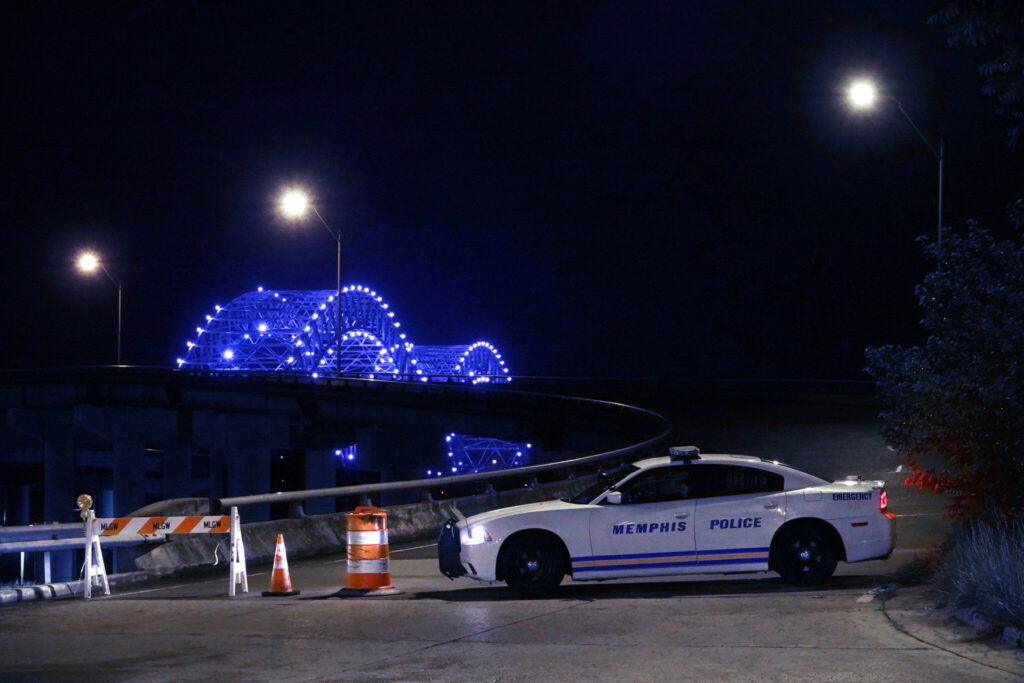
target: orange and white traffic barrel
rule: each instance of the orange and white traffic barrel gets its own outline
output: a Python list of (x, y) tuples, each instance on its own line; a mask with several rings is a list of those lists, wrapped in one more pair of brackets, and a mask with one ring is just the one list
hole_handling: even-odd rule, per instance
[(391, 585), (387, 520), (386, 512), (372, 506), (360, 506), (347, 515), (347, 573), (346, 588), (338, 592), (338, 596), (371, 595), (391, 595), (401, 593)]

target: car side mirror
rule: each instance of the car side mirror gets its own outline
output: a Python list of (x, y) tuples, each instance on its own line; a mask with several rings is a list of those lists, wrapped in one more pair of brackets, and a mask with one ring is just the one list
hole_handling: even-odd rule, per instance
[(608, 503), (614, 505), (620, 505), (622, 502), (622, 493), (619, 491), (610, 491), (606, 494), (605, 501)]

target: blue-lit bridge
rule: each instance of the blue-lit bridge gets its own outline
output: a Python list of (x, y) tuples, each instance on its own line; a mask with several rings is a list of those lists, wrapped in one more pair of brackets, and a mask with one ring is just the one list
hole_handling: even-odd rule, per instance
[[(500, 352), (487, 340), (457, 345), (417, 345), (408, 337), (390, 304), (372, 288), (356, 284), (341, 288), (340, 301), (337, 290), (269, 290), (262, 288), (241, 295), (224, 306), (217, 305), (195, 329), (195, 338), (186, 342), (187, 354), (176, 361), (177, 367), (187, 370), (305, 375), (312, 378), (335, 377), (457, 383), (507, 383), (512, 379)], [(530, 442), (517, 442), (487, 437), (453, 434), (445, 438), (447, 459), (439, 462), (426, 458), (423, 469), (427, 477), (520, 466), (528, 463), (534, 447)], [(340, 444), (335, 453), (350, 461), (356, 458), (357, 444)]]
[(263, 288), (243, 294), (223, 307), (218, 305), (195, 330), (195, 338), (187, 342), (187, 353), (176, 361), (179, 368), (232, 371), (305, 373), (313, 377), (330, 376), (480, 383), (509, 382), (509, 370), (497, 349), (487, 341), (442, 346), (416, 345), (408, 336), (390, 305), (373, 289), (358, 284), (341, 288), (340, 323), (335, 290), (267, 290)]

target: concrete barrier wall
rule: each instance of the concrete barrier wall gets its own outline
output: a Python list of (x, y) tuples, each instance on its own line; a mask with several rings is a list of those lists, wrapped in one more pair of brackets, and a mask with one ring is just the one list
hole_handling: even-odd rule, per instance
[[(595, 474), (580, 478), (508, 491), (496, 492), (442, 501), (431, 501), (387, 507), (390, 544), (401, 543), (421, 539), (434, 539), (443, 523), (456, 515), (456, 508), (464, 517), (501, 507), (571, 496), (597, 480)], [(245, 524), (242, 509), (242, 533), (248, 563), (257, 564), (273, 561), (277, 533), (283, 534), (289, 558), (344, 552), (346, 545), (347, 513), (338, 513), (301, 518)], [(177, 535), (134, 559), (136, 567), (158, 577), (206, 570), (224, 564), (229, 556), (229, 539), (227, 534), (197, 536)]]

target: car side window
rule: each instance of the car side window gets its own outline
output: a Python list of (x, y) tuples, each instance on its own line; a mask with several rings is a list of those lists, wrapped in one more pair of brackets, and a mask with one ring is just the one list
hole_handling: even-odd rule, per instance
[(684, 466), (661, 467), (639, 474), (621, 487), (624, 504), (639, 504), (671, 501), (689, 498), (691, 493), (689, 481), (690, 475), (689, 468)]
[(691, 479), (692, 497), (701, 498), (782, 491), (784, 487), (784, 476), (760, 469), (735, 465), (709, 465), (694, 466)]

